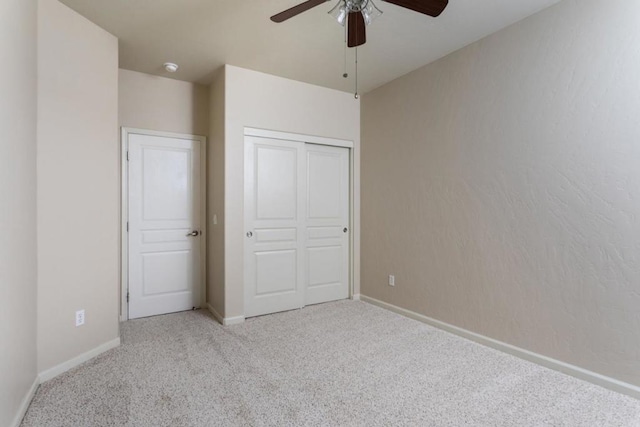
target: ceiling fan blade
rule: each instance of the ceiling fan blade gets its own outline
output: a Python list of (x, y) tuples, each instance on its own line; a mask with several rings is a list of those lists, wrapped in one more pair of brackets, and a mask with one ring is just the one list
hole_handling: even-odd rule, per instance
[(382, 0), (414, 11), (434, 17), (436, 17), (440, 15), (448, 5), (448, 0)]
[(356, 47), (362, 45), (366, 43), (366, 34), (365, 23), (364, 18), (361, 12), (350, 12), (348, 16), (348, 47)]
[(273, 22), (280, 23), (321, 4), (330, 0), (309, 0), (295, 6), (282, 12), (275, 15), (270, 18)]

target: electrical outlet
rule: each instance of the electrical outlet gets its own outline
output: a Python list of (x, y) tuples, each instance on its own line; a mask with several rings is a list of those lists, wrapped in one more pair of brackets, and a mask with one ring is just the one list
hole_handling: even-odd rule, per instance
[(389, 286), (395, 286), (395, 276), (393, 275), (389, 275), (388, 282)]
[(83, 309), (81, 310), (76, 311), (75, 322), (76, 327), (81, 326), (85, 323), (85, 310)]

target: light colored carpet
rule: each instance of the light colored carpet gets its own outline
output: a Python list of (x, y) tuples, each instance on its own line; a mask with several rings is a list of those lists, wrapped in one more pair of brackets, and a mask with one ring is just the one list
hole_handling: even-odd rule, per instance
[(640, 401), (610, 391), (479, 345), (415, 321), (361, 302), (343, 301), (248, 320), (244, 325), (221, 327), (204, 311), (188, 312), (132, 321), (123, 324), (123, 345), (41, 386), (23, 422), (25, 426), (422, 426), (640, 426)]

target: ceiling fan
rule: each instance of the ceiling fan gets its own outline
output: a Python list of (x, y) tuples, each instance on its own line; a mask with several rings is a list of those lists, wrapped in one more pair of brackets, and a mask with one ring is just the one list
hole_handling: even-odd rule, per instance
[[(365, 26), (369, 24), (383, 13), (375, 5), (372, 0), (339, 0), (335, 7), (329, 13), (342, 25), (347, 24), (347, 43), (348, 47), (356, 47), (366, 43), (366, 33)], [(392, 4), (434, 17), (439, 16), (448, 5), (448, 0), (382, 0)], [(331, 0), (308, 0), (271, 17), (272, 22), (280, 23)]]

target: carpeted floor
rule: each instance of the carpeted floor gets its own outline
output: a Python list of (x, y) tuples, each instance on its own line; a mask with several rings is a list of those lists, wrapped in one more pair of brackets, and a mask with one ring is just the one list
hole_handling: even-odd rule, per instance
[(640, 426), (640, 401), (610, 391), (479, 345), (415, 321), (361, 302), (343, 301), (248, 320), (242, 325), (221, 327), (203, 310), (131, 321), (122, 325), (123, 345), (41, 386), (34, 399), (23, 422), (23, 426), (449, 426)]

